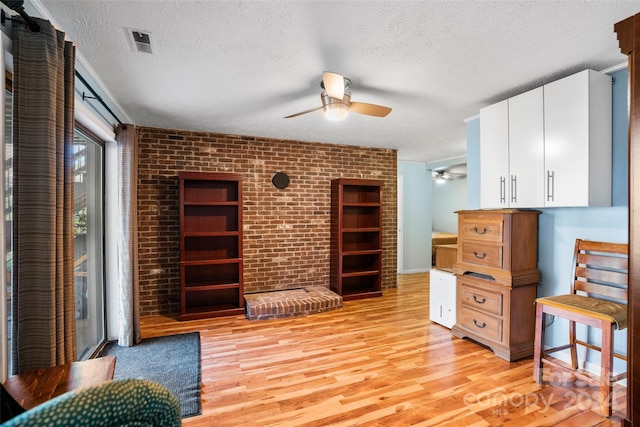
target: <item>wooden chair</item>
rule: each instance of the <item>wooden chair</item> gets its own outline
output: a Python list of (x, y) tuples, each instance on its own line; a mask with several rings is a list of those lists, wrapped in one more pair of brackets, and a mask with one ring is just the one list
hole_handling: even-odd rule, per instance
[[(612, 377), (611, 373), (614, 356), (626, 361), (626, 357), (615, 353), (613, 349), (613, 331), (623, 329), (627, 327), (628, 275), (628, 245), (624, 244), (588, 241), (577, 239), (574, 252), (574, 271), (570, 294), (536, 299), (536, 313), (533, 378), (538, 383), (542, 382), (544, 364), (571, 370), (577, 378), (599, 387), (601, 396), (600, 409), (603, 416), (610, 417), (612, 412), (612, 397), (613, 383), (626, 377), (626, 372)], [(569, 320), (569, 344), (544, 350), (545, 313)], [(601, 355), (600, 375), (596, 376), (578, 368), (577, 345), (600, 351)], [(576, 322), (601, 329), (602, 337), (600, 347), (576, 338)], [(550, 353), (570, 348), (571, 365), (549, 356)]]

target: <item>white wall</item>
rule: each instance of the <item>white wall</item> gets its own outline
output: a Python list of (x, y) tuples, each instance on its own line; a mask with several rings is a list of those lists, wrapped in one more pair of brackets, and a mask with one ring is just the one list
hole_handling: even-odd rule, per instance
[(432, 230), (451, 233), (457, 233), (458, 229), (457, 215), (454, 211), (466, 209), (467, 203), (467, 179), (463, 178), (438, 184), (432, 180)]

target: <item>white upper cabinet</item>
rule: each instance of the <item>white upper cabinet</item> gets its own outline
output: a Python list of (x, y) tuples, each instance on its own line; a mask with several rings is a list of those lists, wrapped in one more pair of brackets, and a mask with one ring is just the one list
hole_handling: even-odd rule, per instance
[(481, 208), (508, 208), (508, 200), (506, 180), (509, 174), (508, 100), (480, 109), (480, 127), (481, 149), (480, 154), (481, 192)]
[(509, 184), (509, 207), (513, 208), (532, 207), (542, 207), (544, 200), (544, 153), (543, 88), (541, 87), (509, 99), (509, 167), (510, 171)]
[(480, 155), (481, 173), (481, 208), (497, 208), (540, 207), (543, 203), (544, 186), (543, 175), (544, 171), (543, 110), (543, 89), (538, 88), (480, 110), (481, 151)]
[(612, 82), (610, 76), (590, 70), (586, 70), (544, 86), (545, 174), (545, 206), (552, 207), (587, 206), (611, 206), (612, 110)]
[(589, 69), (579, 73), (524, 93), (480, 110), (480, 126), (481, 208), (531, 208), (552, 207), (611, 206), (611, 77)]

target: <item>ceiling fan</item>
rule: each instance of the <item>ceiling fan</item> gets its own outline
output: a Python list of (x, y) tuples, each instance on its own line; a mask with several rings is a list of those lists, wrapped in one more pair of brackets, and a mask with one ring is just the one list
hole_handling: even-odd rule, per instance
[(345, 119), (350, 111), (356, 113), (378, 117), (384, 117), (391, 112), (391, 108), (373, 104), (358, 102), (351, 102), (351, 90), (350, 92), (351, 80), (339, 74), (331, 72), (324, 72), (320, 85), (322, 89), (321, 95), (322, 106), (310, 109), (284, 117), (285, 118), (292, 118), (318, 110), (323, 109), (325, 117), (329, 120), (336, 121)]
[(458, 179), (461, 179), (467, 176), (466, 168), (466, 164), (461, 165), (457, 165), (448, 167), (437, 168), (432, 170), (432, 178), (435, 182), (440, 184)]

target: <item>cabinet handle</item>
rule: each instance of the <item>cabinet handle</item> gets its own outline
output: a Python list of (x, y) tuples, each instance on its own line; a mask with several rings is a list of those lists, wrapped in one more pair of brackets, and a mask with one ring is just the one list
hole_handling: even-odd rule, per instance
[(500, 176), (500, 203), (503, 204), (506, 202), (506, 182), (505, 177)]
[(474, 301), (479, 304), (484, 304), (486, 302), (486, 298), (483, 297), (482, 300), (478, 300), (475, 294), (473, 296)]
[(487, 253), (484, 253), (480, 256), (477, 251), (474, 251), (473, 253), (476, 258), (480, 259), (484, 259), (487, 255)]
[(554, 172), (549, 170), (547, 172), (547, 201), (553, 201), (554, 199), (554, 182), (555, 184), (554, 176)]
[(513, 203), (517, 202), (517, 178), (515, 175), (511, 175), (511, 202)]
[(482, 231), (479, 231), (478, 227), (474, 227), (473, 229), (476, 234), (478, 234), (482, 235), (486, 233), (487, 232), (487, 228), (485, 226)]
[(476, 327), (480, 328), (484, 328), (488, 325), (484, 322), (481, 324), (478, 323), (476, 319), (473, 319), (473, 322)]

